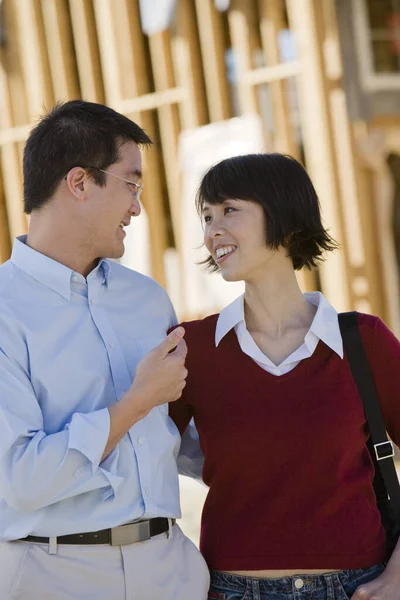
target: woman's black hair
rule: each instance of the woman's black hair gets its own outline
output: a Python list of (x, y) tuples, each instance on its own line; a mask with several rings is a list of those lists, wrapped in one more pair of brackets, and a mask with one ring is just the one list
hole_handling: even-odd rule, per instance
[[(285, 247), (292, 260), (294, 269), (299, 270), (304, 267), (310, 268), (317, 266), (317, 262), (323, 260), (323, 253), (337, 248), (338, 244), (329, 234), (322, 224), (318, 197), (309, 176), (303, 166), (293, 158), (287, 155), (276, 153), (237, 156), (221, 161), (209, 169), (202, 179), (196, 198), (196, 209), (201, 216), (205, 204), (218, 204), (229, 198), (255, 202), (261, 205), (265, 214), (266, 236), (266, 245), (272, 248)], [(218, 266), (210, 255), (203, 263), (210, 271), (219, 271)]]

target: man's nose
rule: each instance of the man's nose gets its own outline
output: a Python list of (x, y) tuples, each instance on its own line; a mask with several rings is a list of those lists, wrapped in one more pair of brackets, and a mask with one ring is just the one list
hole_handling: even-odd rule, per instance
[(141, 213), (141, 205), (139, 200), (135, 199), (134, 199), (132, 203), (130, 208), (130, 212), (132, 216), (139, 216)]

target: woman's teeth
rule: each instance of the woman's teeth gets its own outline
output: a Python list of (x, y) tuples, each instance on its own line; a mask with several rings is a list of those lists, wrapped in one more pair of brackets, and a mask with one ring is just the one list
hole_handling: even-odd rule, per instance
[(224, 256), (225, 255), (229, 254), (235, 250), (237, 248), (234, 246), (227, 246), (225, 247), (217, 248), (215, 252), (217, 259), (218, 259)]

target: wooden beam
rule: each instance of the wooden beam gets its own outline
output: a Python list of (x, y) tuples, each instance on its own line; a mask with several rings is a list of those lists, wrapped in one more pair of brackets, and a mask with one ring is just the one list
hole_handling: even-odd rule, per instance
[(118, 107), (121, 112), (128, 113), (156, 110), (162, 106), (184, 103), (187, 103), (189, 97), (188, 90), (183, 87), (175, 87), (163, 91), (148, 93), (137, 97), (124, 99), (120, 100)]
[(349, 120), (345, 90), (343, 88), (343, 72), (335, 4), (333, 0), (324, 0), (319, 9), (320, 29), (324, 32), (321, 47), (330, 51), (324, 53), (330, 111), (341, 194), (341, 208), (344, 218), (344, 229), (347, 241), (347, 253), (350, 269), (349, 275), (354, 308), (360, 311), (371, 312), (385, 318), (385, 312), (382, 291), (384, 285), (377, 244), (371, 244), (370, 240), (379, 238), (376, 226), (376, 217), (370, 193), (365, 188), (365, 181), (362, 176), (361, 162), (355, 147), (354, 132)]
[(68, 9), (68, 0), (41, 0), (43, 19), (49, 59), (51, 76), (56, 101), (64, 101), (79, 98), (80, 92), (77, 77), (77, 70), (72, 36), (71, 25)]
[[(180, 190), (179, 171), (177, 166), (178, 152), (178, 138), (180, 130), (179, 113), (176, 105), (163, 105), (158, 108), (159, 123), (162, 146), (162, 152), (169, 198), (176, 247), (180, 252), (180, 229), (181, 225), (180, 218)], [(151, 59), (153, 67), (153, 75), (156, 92), (164, 91), (174, 87), (175, 81), (173, 67), (170, 33), (166, 31), (149, 36), (149, 43)]]
[(104, 82), (105, 100), (107, 104), (117, 110), (119, 106), (122, 96), (120, 71), (118, 63), (117, 34), (115, 27), (114, 12), (111, 0), (95, 0), (94, 5), (94, 11), (99, 43), (99, 48), (103, 81)]
[(25, 84), (27, 104), (29, 116), (29, 122), (35, 121), (44, 110), (52, 107), (54, 103), (54, 97), (45, 37), (40, 0), (21, 0), (14, 4), (16, 23), (16, 31), (18, 43), (18, 50), (20, 55), (23, 74)]
[(228, 14), (228, 18), (233, 50), (235, 54), (236, 76), (236, 82), (238, 93), (240, 109), (241, 114), (260, 113), (257, 94), (253, 83), (249, 82), (249, 73), (253, 71), (255, 52), (256, 47), (254, 41), (258, 37), (259, 33), (254, 20), (254, 8), (248, 0), (232, 0), (232, 5)]
[(283, 84), (282, 80), (291, 77), (297, 76), (300, 72), (300, 63), (297, 61), (291, 61), (291, 62), (270, 66), (256, 68), (248, 70), (241, 75), (241, 79), (246, 85), (253, 86), (278, 82)]
[(323, 291), (338, 310), (347, 310), (351, 308), (351, 296), (346, 255), (346, 242), (344, 234), (340, 209), (340, 195), (329, 103), (326, 87), (320, 25), (314, 0), (304, 0), (300, 3), (296, 0), (287, 0), (288, 15), (291, 27), (296, 37), (301, 67), (299, 78), (299, 90), (301, 118), (307, 169), (315, 185), (321, 202), (323, 217), (332, 234), (342, 246), (342, 250), (331, 253), (327, 261), (321, 264), (319, 269)]
[(3, 179), (2, 173), (0, 173), (0, 263), (2, 263), (9, 259), (11, 254), (11, 242), (9, 234), (8, 221), (6, 205), (4, 192)]
[[(167, 104), (177, 101), (176, 92), (182, 95), (182, 91), (175, 88), (150, 94), (150, 66), (147, 60), (143, 35), (141, 30), (138, 4), (129, 0), (120, 0), (119, 11), (114, 11), (114, 31), (118, 32), (116, 43), (116, 51), (120, 73), (120, 88), (121, 98), (119, 102), (119, 110), (140, 124), (151, 137), (155, 138), (156, 126), (155, 114), (151, 111), (161, 104)], [(166, 286), (166, 278), (164, 264), (164, 258), (168, 243), (168, 213), (164, 196), (163, 181), (163, 167), (160, 147), (156, 141), (155, 145), (143, 153), (143, 164), (145, 188), (143, 194), (143, 203), (148, 216), (150, 252), (152, 275), (161, 285)]]
[[(10, 35), (8, 44), (0, 48), (0, 133), (5, 130), (10, 131), (16, 126), (16, 120), (21, 120), (26, 116), (27, 106), (24, 101), (25, 95), (25, 89), (22, 85), (22, 68), (19, 59), (18, 49), (20, 48), (20, 41)], [(23, 196), (21, 164), (18, 145), (11, 141), (2, 145), (0, 153), (1, 170), (3, 175), (2, 197), (8, 232), (8, 237), (3, 244), (5, 244), (16, 236), (25, 233), (27, 229), (27, 220), (24, 214), (22, 200)], [(5, 25), (8, 31), (16, 31), (17, 23), (14, 10), (16, 7), (15, 3), (5, 2), (4, 10)]]
[(88, 101), (104, 103), (105, 98), (102, 79), (97, 35), (93, 9), (91, 0), (69, 0), (69, 4), (71, 19), (71, 23), (74, 41), (74, 46), (77, 63), (80, 92), (82, 98)]
[(271, 77), (269, 78), (272, 110), (274, 125), (274, 148), (279, 152), (287, 153), (300, 160), (300, 153), (293, 126), (290, 120), (290, 108), (288, 100), (287, 88), (285, 82), (280, 80), (284, 77), (292, 77), (299, 74), (300, 70), (299, 61), (293, 61), (282, 64), (281, 59), (278, 39), (280, 33), (285, 27), (283, 12), (284, 7), (281, 0), (260, 0), (260, 18), (261, 40), (267, 65), (264, 69), (272, 75), (275, 69), (277, 76), (275, 80)]
[(225, 60), (225, 46), (223, 34), (223, 17), (216, 9), (213, 0), (195, 0), (198, 26), (200, 41), (202, 61), (204, 66), (204, 74), (206, 86), (206, 92), (208, 103), (208, 109), (211, 122), (227, 119), (232, 116), (229, 95), (229, 89), (227, 80)]
[(206, 124), (208, 120), (206, 95), (203, 74), (203, 66), (201, 62), (199, 38), (197, 28), (194, 0), (178, 0), (176, 12), (176, 25), (172, 36), (173, 60), (178, 87), (185, 90), (185, 96), (179, 106), (182, 129), (193, 128)]

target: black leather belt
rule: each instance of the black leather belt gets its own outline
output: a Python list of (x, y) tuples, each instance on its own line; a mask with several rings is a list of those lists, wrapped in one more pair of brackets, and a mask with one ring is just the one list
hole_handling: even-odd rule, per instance
[[(154, 536), (167, 532), (169, 529), (169, 523), (167, 518), (152, 518), (154, 519), (125, 524), (114, 528), (102, 530), (95, 532), (89, 532), (85, 533), (60, 536), (56, 538), (57, 544), (83, 545), (104, 544), (115, 546), (130, 544), (147, 540)], [(19, 541), (50, 544), (50, 538), (33, 536), (29, 535)], [(172, 526), (177, 520), (172, 519)]]

